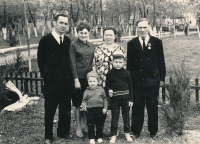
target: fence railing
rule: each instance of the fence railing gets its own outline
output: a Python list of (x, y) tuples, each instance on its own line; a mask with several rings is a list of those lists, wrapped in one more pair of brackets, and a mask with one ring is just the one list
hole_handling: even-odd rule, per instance
[(11, 72), (7, 73), (5, 78), (6, 78), (7, 82), (9, 80), (13, 82), (18, 89), (25, 94), (27, 94), (31, 96), (32, 95), (42, 96), (43, 84), (44, 86), (43, 80), (44, 79), (40, 78), (40, 73), (38, 72), (29, 72), (31, 73), (27, 72), (19, 73), (18, 73)]
[[(10, 72), (8, 74), (7, 72), (6, 79), (7, 81), (10, 80), (14, 83), (19, 90), (25, 94), (32, 95), (42, 96), (43, 84), (44, 86), (43, 80), (44, 79), (40, 78), (40, 73), (38, 72), (25, 72), (18, 74), (19, 73)], [(190, 88), (191, 89), (195, 90), (196, 102), (199, 103), (199, 92), (200, 88), (199, 84), (199, 80), (196, 78), (195, 80), (194, 78), (195, 84), (196, 85), (191, 85)], [(166, 99), (166, 91), (165, 86), (161, 86), (162, 96), (162, 101), (165, 101)], [(172, 82), (172, 78), (170, 76), (169, 81), (170, 84)]]

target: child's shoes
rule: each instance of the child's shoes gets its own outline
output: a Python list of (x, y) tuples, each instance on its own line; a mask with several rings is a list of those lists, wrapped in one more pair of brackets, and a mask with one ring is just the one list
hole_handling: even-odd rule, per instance
[(104, 139), (100, 138), (96, 141), (99, 143), (103, 143), (103, 140)]
[(116, 136), (112, 136), (109, 142), (111, 144), (115, 144), (116, 140)]
[(90, 144), (95, 144), (95, 140), (94, 139), (90, 139)]
[(125, 137), (128, 143), (133, 142), (133, 140), (130, 135), (130, 133), (125, 133)]

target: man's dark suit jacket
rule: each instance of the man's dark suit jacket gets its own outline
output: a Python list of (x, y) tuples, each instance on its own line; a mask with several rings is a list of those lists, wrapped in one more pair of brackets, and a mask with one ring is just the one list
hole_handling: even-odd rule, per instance
[(64, 36), (64, 40), (62, 45), (59, 45), (59, 44), (56, 40), (51, 33), (42, 38), (39, 43), (37, 56), (38, 64), (41, 75), (45, 81), (60, 80), (69, 78), (73, 78), (72, 77), (69, 66), (69, 50), (70, 40), (68, 37)]
[(162, 41), (156, 37), (150, 36), (150, 37), (149, 41), (147, 45), (147, 50), (143, 51), (142, 48), (141, 44), (139, 40), (139, 37), (134, 38), (128, 42), (127, 47), (127, 69), (130, 73), (132, 78), (132, 82), (134, 86), (144, 87), (153, 86), (159, 85), (160, 81), (165, 81), (166, 71), (164, 56)]

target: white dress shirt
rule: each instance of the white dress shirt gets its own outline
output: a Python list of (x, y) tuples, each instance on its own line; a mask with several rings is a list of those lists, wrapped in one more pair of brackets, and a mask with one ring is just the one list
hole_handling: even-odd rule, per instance
[(52, 34), (53, 36), (60, 45), (60, 36), (62, 37), (62, 43), (64, 39), (64, 34), (60, 35), (59, 34), (54, 30), (53, 29)]
[[(145, 44), (147, 47), (148, 42), (150, 38), (148, 34), (145, 38)], [(141, 37), (139, 35), (139, 40), (141, 44), (143, 50), (143, 41)]]

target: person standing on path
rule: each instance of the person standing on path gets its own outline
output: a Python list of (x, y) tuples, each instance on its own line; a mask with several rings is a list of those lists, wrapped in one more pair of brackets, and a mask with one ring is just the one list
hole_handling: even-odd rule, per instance
[(148, 118), (148, 130), (150, 133), (151, 138), (155, 138), (158, 130), (158, 105), (159, 87), (164, 84), (166, 73), (165, 61), (164, 58), (163, 45), (161, 40), (155, 37), (149, 35), (149, 22), (147, 18), (143, 18), (137, 21), (137, 25), (138, 37), (134, 38), (128, 42), (127, 47), (127, 70), (130, 72), (133, 84), (133, 96), (132, 119), (132, 125), (131, 129), (136, 138), (138, 138), (142, 129), (144, 121), (144, 108), (146, 103)]
[(59, 112), (59, 118), (57, 132), (57, 136), (61, 138), (69, 138), (70, 131), (71, 115), (71, 97), (73, 86), (73, 80), (72, 76), (70, 72), (69, 63), (69, 51), (70, 39), (64, 35), (68, 26), (68, 17), (63, 14), (59, 14), (55, 16), (53, 23), (54, 25), (54, 30), (49, 34), (45, 36), (40, 40), (38, 48), (37, 55), (38, 66), (42, 77), (44, 81), (44, 87), (43, 92), (44, 96), (45, 126), (45, 144), (52, 144), (53, 138), (53, 122), (55, 113), (58, 106)]
[[(75, 106), (75, 110), (76, 130), (76, 136), (80, 138), (84, 137), (83, 136), (83, 132), (87, 132), (88, 131), (87, 124), (86, 112), (84, 111), (80, 111), (80, 106), (82, 102), (84, 92), (88, 86), (87, 78), (86, 78), (88, 71), (89, 73), (92, 69), (92, 62), (94, 55), (94, 46), (92, 43), (88, 42), (89, 33), (90, 29), (90, 25), (86, 22), (79, 22), (77, 26), (77, 30), (78, 38), (70, 44), (69, 52), (70, 56), (70, 69), (71, 69), (75, 85), (73, 89), (75, 89), (75, 93), (73, 97), (72, 98), (73, 106)], [(83, 117), (83, 124), (81, 127), (81, 120)]]

